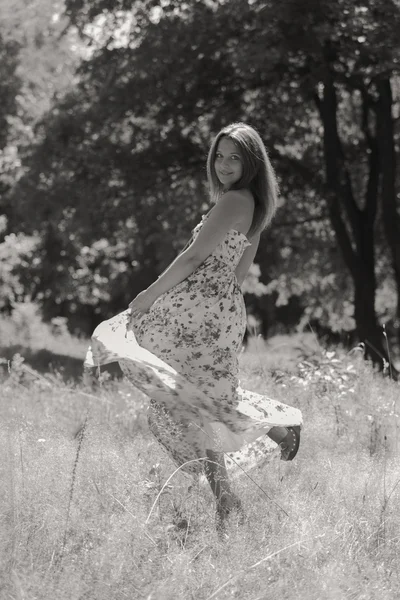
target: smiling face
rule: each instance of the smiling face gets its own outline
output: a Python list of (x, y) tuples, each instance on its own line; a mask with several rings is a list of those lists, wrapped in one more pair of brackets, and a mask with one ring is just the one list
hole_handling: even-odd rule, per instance
[(243, 165), (241, 153), (237, 146), (235, 144), (232, 139), (225, 136), (220, 139), (216, 150), (215, 159), (215, 170), (218, 178), (222, 185), (224, 190), (227, 190), (241, 178), (243, 173)]

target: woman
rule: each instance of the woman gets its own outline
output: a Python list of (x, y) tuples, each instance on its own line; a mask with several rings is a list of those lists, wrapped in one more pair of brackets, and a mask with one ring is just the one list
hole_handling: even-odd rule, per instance
[(118, 360), (123, 371), (133, 384), (150, 396), (149, 423), (151, 431), (182, 469), (191, 473), (205, 472), (216, 500), (217, 522), (222, 525), (232, 509), (241, 509), (240, 500), (232, 493), (225, 465), (224, 453), (233, 452), (267, 433), (281, 448), (281, 459), (292, 461), (299, 447), (301, 411), (239, 388), (238, 357), (246, 327), (246, 310), (240, 287), (255, 256), (261, 233), (271, 222), (277, 207), (277, 182), (263, 143), (255, 129), (244, 123), (234, 123), (221, 130), (212, 143), (207, 160), (207, 170), (212, 208), (193, 231), (193, 241), (171, 264), (153, 284), (135, 297), (128, 310), (100, 325), (94, 333), (92, 347), (88, 354), (87, 364), (96, 365)]

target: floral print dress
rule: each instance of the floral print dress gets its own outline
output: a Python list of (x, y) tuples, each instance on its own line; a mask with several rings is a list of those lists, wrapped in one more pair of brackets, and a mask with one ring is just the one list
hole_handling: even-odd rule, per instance
[[(138, 388), (150, 397), (148, 417), (150, 429), (175, 462), (185, 471), (193, 474), (201, 472), (207, 449), (233, 453), (266, 434), (272, 426), (301, 425), (301, 411), (261, 395), (240, 388), (238, 358), (246, 326), (246, 312), (244, 300), (234, 271), (245, 249), (250, 243), (243, 233), (232, 228), (207, 259), (184, 280), (157, 298), (149, 310), (134, 323), (132, 330), (128, 326), (130, 311), (126, 311), (100, 324), (95, 330), (85, 363), (92, 367), (118, 360), (124, 375)], [(207, 216), (192, 231), (194, 240)]]

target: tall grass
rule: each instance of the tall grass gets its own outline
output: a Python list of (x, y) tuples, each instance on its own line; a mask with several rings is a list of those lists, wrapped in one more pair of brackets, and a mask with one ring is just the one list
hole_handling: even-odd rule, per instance
[(307, 340), (290, 351), (288, 338), (273, 349), (252, 339), (249, 350), (241, 355), (241, 385), (299, 407), (303, 412), (305, 424), (299, 454), (292, 463), (283, 463), (271, 452), (264, 466), (250, 470), (251, 478), (269, 495), (271, 502), (245, 474), (235, 470), (234, 485), (248, 516), (243, 526), (232, 519), (225, 542), (216, 535), (212, 495), (204, 481), (193, 480), (178, 471), (165, 486), (175, 467), (147, 431), (146, 397), (123, 381), (106, 379), (99, 385), (81, 381), (67, 383), (55, 373), (40, 374), (17, 358), (4, 375), (0, 390), (0, 546), (0, 597), (6, 599), (43, 600), (107, 600), (138, 599), (157, 600), (258, 599), (343, 600), (393, 599), (400, 596), (399, 568), (400, 538), (398, 533), (400, 484), (398, 433), (399, 385), (377, 375), (355, 355), (324, 352)]

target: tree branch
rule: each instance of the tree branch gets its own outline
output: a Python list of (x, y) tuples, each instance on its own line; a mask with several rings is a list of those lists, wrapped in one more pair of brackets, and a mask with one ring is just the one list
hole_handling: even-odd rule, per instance
[(361, 91), (363, 101), (362, 110), (362, 123), (361, 127), (363, 131), (367, 144), (370, 150), (368, 158), (369, 170), (368, 180), (366, 192), (366, 199), (364, 213), (366, 222), (370, 228), (373, 228), (376, 216), (377, 209), (380, 171), (379, 158), (377, 138), (372, 135), (369, 128), (369, 123), (370, 111), (373, 101), (365, 90)]

